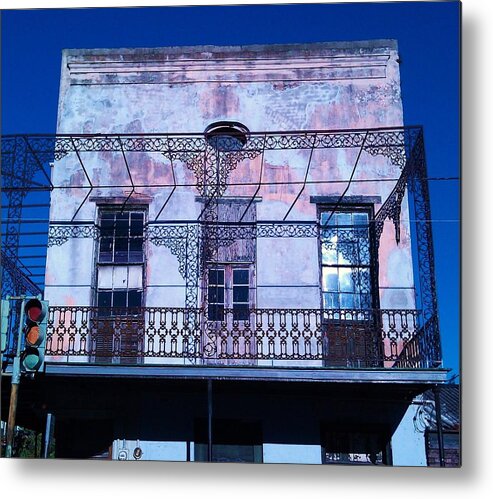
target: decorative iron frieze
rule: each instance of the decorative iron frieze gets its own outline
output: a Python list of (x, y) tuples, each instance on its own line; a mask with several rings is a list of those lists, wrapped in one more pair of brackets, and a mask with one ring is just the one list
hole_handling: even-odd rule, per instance
[(60, 246), (67, 242), (70, 238), (86, 238), (99, 239), (100, 235), (100, 231), (99, 227), (93, 224), (83, 225), (61, 225), (51, 224), (48, 231), (48, 247), (56, 246)]

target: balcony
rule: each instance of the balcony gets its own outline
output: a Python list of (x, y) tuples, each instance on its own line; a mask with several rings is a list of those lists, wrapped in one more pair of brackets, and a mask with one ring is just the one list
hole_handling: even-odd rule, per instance
[[(328, 371), (378, 370), (381, 381), (389, 372), (435, 370), (441, 365), (430, 207), (422, 129), (416, 126), (378, 129), (251, 132), (242, 147), (219, 147), (202, 133), (178, 134), (10, 136), (2, 138), (2, 174), (5, 217), (2, 245), (3, 275), (2, 294), (14, 296), (43, 293), (50, 305), (46, 358), (48, 368), (78, 373), (74, 366), (109, 367), (137, 375), (168, 365), (188, 376), (191, 366), (202, 367), (224, 378), (227, 367), (266, 372), (267, 367), (313, 369), (326, 378)], [(108, 230), (107, 204), (123, 213), (133, 206), (146, 213), (132, 242), (139, 241), (138, 258), (108, 258), (109, 249), (126, 238)], [(243, 307), (271, 306), (279, 308), (251, 308), (242, 321), (230, 310), (213, 322), (208, 316), (208, 293), (216, 299), (212, 304), (235, 308), (234, 290), (247, 282), (236, 282), (230, 262), (252, 265), (248, 299), (240, 300)], [(122, 282), (113, 286), (118, 265), (142, 266), (128, 292), (142, 298), (146, 289), (146, 300), (126, 300), (127, 307), (146, 302), (154, 307), (105, 311), (102, 306), (124, 303), (105, 300), (113, 289), (122, 291)], [(218, 301), (210, 284), (213, 271), (224, 269), (225, 281), (211, 284), (234, 291)], [(105, 172), (114, 167), (118, 177), (100, 177), (102, 154), (112, 158)], [(353, 206), (360, 209), (358, 220), (340, 221), (339, 214)], [(352, 302), (333, 299), (339, 291), (360, 296)], [(348, 164), (335, 172), (327, 165), (338, 165), (343, 153)], [(353, 279), (354, 289), (343, 289), (344, 276)], [(80, 298), (99, 307), (74, 306)], [(146, 168), (150, 160), (157, 166), (150, 177)], [(263, 296), (253, 299), (254, 289), (262, 289)], [(172, 304), (184, 308), (160, 308), (159, 304)], [(319, 309), (320, 298), (328, 310)], [(368, 217), (361, 221), (363, 207)], [(80, 295), (81, 288), (93, 294)]]
[(208, 321), (202, 309), (178, 308), (141, 308), (133, 310), (105, 310), (95, 307), (74, 307), (50, 307), (47, 336), (46, 359), (49, 363), (81, 363), (94, 365), (109, 364), (132, 365), (175, 365), (283, 367), (340, 368), (419, 369), (440, 367), (440, 342), (435, 320), (424, 322), (422, 312), (415, 310), (346, 310), (294, 309), (250, 309), (248, 320), (234, 320), (232, 310), (225, 310), (223, 321)]

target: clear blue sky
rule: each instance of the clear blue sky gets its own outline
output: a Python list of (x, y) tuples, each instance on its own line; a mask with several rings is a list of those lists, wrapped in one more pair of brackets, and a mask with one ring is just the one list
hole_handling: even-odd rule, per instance
[[(210, 44), (223, 45), (266, 43), (296, 43), (393, 38), (398, 40), (401, 60), (401, 77), (405, 124), (424, 126), (429, 177), (459, 177), (459, 28), (460, 6), (456, 1), (428, 2), (337, 4), (139, 8), (36, 10), (2, 11), (1, 26), (2, 58), (1, 62), (2, 118), (2, 133), (55, 133), (62, 48), (149, 47)], [(458, 373), (459, 364), (459, 181), (432, 181), (430, 185), (440, 319), (445, 366)]]

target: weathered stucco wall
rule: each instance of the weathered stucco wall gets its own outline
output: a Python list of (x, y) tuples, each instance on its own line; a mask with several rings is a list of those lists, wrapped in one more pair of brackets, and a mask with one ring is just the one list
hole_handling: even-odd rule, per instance
[[(63, 54), (57, 133), (175, 133), (202, 132), (209, 124), (221, 120), (240, 121), (252, 131), (334, 130), (399, 126), (403, 124), (397, 47), (394, 41), (380, 41), (282, 46), (161, 48), (155, 49), (66, 50)], [(256, 307), (316, 308), (320, 306), (320, 268), (317, 241), (308, 239), (266, 238), (257, 240)], [(46, 295), (56, 305), (91, 304), (94, 281), (94, 242), (89, 239), (73, 239), (61, 246), (48, 248)], [(263, 181), (272, 184), (262, 186), (258, 193), (257, 220), (280, 220), (301, 190), (301, 185), (275, 185), (271, 183), (301, 182), (305, 176), (311, 151), (266, 151), (263, 160)], [(401, 243), (396, 245), (391, 224), (385, 228), (380, 245), (380, 303), (383, 308), (415, 308), (407, 201), (402, 213)], [(338, 196), (345, 191), (360, 149), (316, 150), (311, 159), (307, 184), (287, 220), (317, 220), (317, 205), (311, 201), (311, 196)], [(113, 196), (127, 197), (131, 190), (131, 184), (121, 153), (80, 153), (95, 189), (75, 218), (79, 221), (96, 221), (98, 200)], [(178, 270), (177, 259), (167, 247), (146, 243), (146, 306), (184, 306), (184, 281)], [(171, 191), (173, 172), (170, 162), (159, 153), (127, 153), (127, 161), (136, 187), (134, 198), (145, 198), (149, 208), (149, 220), (154, 219)], [(71, 153), (55, 163), (52, 183), (71, 189), (53, 191), (50, 217), (52, 221), (71, 220), (87, 193), (88, 183), (77, 156)], [(346, 196), (371, 196), (385, 200), (394, 184), (390, 182), (359, 182), (363, 180), (398, 178), (400, 171), (384, 155), (376, 156), (363, 152)], [(176, 191), (158, 220), (194, 220), (202, 208), (195, 187), (182, 187)], [(262, 161), (258, 158), (240, 163), (230, 176), (230, 183), (258, 182)], [(193, 172), (177, 160), (173, 165), (176, 182), (194, 185)], [(252, 196), (256, 186), (230, 186), (225, 196)]]

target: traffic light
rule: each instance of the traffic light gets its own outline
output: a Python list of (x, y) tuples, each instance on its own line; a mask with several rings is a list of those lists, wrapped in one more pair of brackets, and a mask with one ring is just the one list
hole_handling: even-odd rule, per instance
[(1, 300), (1, 321), (0, 325), (1, 337), (1, 352), (3, 353), (7, 348), (9, 321), (10, 301), (6, 299), (7, 300)]
[(29, 299), (24, 306), (25, 325), (24, 330), (25, 348), (21, 356), (21, 367), (24, 372), (36, 372), (41, 369), (44, 363), (44, 356), (46, 340), (47, 319), (48, 311), (48, 302), (37, 299)]

